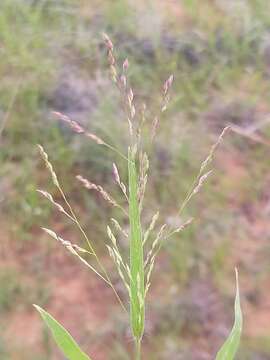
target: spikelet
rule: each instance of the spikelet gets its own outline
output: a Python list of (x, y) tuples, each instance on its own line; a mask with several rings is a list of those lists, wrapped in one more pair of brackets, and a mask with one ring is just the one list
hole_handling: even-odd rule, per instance
[[(165, 112), (167, 109), (169, 102), (170, 98), (169, 95), (169, 91), (172, 85), (174, 79), (173, 75), (170, 75), (168, 79), (164, 82), (163, 87), (162, 100), (161, 109), (161, 113)], [(155, 116), (153, 121), (152, 124), (151, 137), (151, 141), (153, 141), (156, 135), (157, 128), (159, 123), (159, 117), (157, 116)]]
[(102, 145), (107, 145), (101, 138), (92, 133), (88, 132), (87, 133), (86, 131), (85, 136), (91, 139), (97, 143), (97, 144)]
[(169, 95), (169, 91), (172, 85), (173, 81), (173, 75), (169, 75), (171, 76), (165, 81), (163, 88), (163, 102), (161, 110), (161, 112), (163, 112), (167, 110), (167, 107), (170, 99)]
[(212, 172), (212, 170), (210, 170), (199, 178), (198, 183), (194, 189), (193, 192), (194, 195), (198, 193), (205, 182), (206, 180)]
[(184, 223), (173, 231), (176, 233), (178, 233), (182, 231), (193, 222), (193, 218), (188, 219), (185, 223)]
[(152, 244), (151, 248), (148, 253), (144, 264), (145, 269), (152, 261), (153, 258), (154, 260), (161, 247), (161, 243), (165, 229), (167, 226), (167, 224), (163, 224), (160, 229), (155, 239)]
[(135, 106), (133, 100), (134, 100), (134, 96), (132, 88), (130, 88), (126, 96), (127, 100), (127, 104), (129, 113), (127, 117), (129, 126), (130, 135), (132, 136), (134, 132), (133, 129), (133, 120), (135, 116), (136, 112)]
[(146, 275), (146, 284), (145, 297), (146, 295), (149, 290), (151, 283), (150, 284), (151, 275), (153, 271), (155, 262), (155, 258), (152, 258), (150, 263), (149, 268)]
[(107, 232), (108, 236), (110, 239), (113, 245), (113, 248), (112, 248), (115, 255), (116, 259), (123, 267), (126, 270), (127, 265), (125, 264), (118, 248), (116, 239), (110, 227), (108, 225), (107, 228)]
[(133, 103), (134, 95), (133, 90), (130, 88), (127, 96), (129, 105), (131, 107)]
[(107, 227), (107, 233), (109, 237), (112, 242), (114, 247), (117, 247), (116, 240), (116, 239), (112, 231), (108, 225)]
[(125, 276), (122, 270), (121, 264), (120, 263), (115, 254), (115, 252), (110, 246), (106, 245), (107, 248), (110, 256), (113, 260), (115, 264), (119, 275), (128, 292), (130, 292), (130, 288), (127, 281)]
[(70, 119), (68, 116), (60, 112), (53, 111), (52, 113), (59, 119), (64, 122), (68, 124), (73, 131), (80, 134), (83, 133), (85, 133), (85, 129), (75, 121)]
[(118, 80), (118, 76), (117, 71), (115, 65), (115, 60), (113, 52), (114, 48), (112, 41), (106, 33), (103, 33), (103, 38), (105, 45), (107, 49), (107, 56), (110, 67), (110, 71), (112, 80), (113, 80), (116, 84)]
[(84, 187), (90, 190), (95, 190), (100, 193), (104, 200), (108, 202), (111, 205), (115, 207), (118, 207), (122, 209), (121, 207), (100, 185), (97, 185), (89, 181), (80, 175), (77, 175), (76, 178), (82, 183)]
[(78, 258), (83, 264), (89, 268), (98, 276), (109, 285), (112, 283), (102, 275), (99, 272), (99, 271), (86, 261), (79, 253), (87, 253), (91, 255), (94, 255), (94, 253), (88, 251), (82, 248), (77, 245), (73, 244), (68, 241), (65, 240), (58, 236), (55, 232), (51, 230), (46, 228), (42, 228), (46, 233), (61, 243), (70, 253)]
[(156, 135), (158, 125), (159, 121), (158, 115), (157, 117), (156, 115), (152, 123), (151, 137), (151, 141), (153, 141)]
[(112, 222), (116, 230), (120, 232), (127, 238), (128, 238), (128, 234), (127, 233), (121, 226), (117, 220), (113, 218), (111, 218), (111, 222)]
[(139, 161), (140, 163), (140, 175), (139, 179), (138, 196), (140, 208), (140, 212), (142, 209), (142, 207), (145, 193), (148, 177), (147, 173), (149, 168), (149, 162), (148, 157), (146, 153), (142, 153), (141, 152)]
[(79, 246), (70, 242), (70, 241), (65, 240), (59, 236), (53, 231), (47, 228), (42, 227), (41, 229), (53, 238), (58, 241), (65, 247), (66, 247), (70, 252), (72, 248), (72, 250), (77, 251), (83, 253), (90, 253), (90, 252)]
[(122, 73), (120, 77), (120, 81), (123, 88), (126, 89), (127, 85), (127, 81), (126, 72), (129, 66), (128, 58), (127, 60), (126, 58), (122, 65)]
[(143, 241), (143, 245), (145, 245), (148, 239), (151, 232), (152, 232), (159, 217), (159, 211), (157, 211), (153, 216), (150, 224), (144, 235)]
[(222, 142), (225, 135), (230, 129), (230, 126), (226, 126), (228, 127), (225, 127), (218, 138), (218, 139), (215, 144), (211, 147), (210, 151), (207, 157), (203, 162), (200, 169), (200, 175), (208, 165), (212, 162), (213, 158), (213, 156), (221, 142)]
[(165, 82), (163, 86), (163, 94), (166, 95), (167, 95), (168, 92), (172, 85), (174, 78), (173, 74), (172, 76), (171, 74), (170, 76)]
[(43, 147), (40, 145), (38, 145), (39, 151), (41, 156), (44, 161), (46, 166), (51, 174), (52, 180), (55, 186), (59, 188), (60, 187), (57, 176), (54, 170), (52, 165), (49, 161), (48, 155), (45, 151)]
[(42, 195), (54, 205), (58, 210), (59, 211), (67, 216), (67, 217), (73, 221), (74, 221), (73, 217), (69, 214), (67, 212), (63, 207), (62, 205), (56, 202), (51, 194), (46, 191), (38, 189), (37, 192), (41, 194)]
[(137, 283), (138, 293), (138, 297), (139, 301), (140, 309), (143, 309), (144, 305), (144, 287), (142, 285), (142, 281), (140, 277), (140, 275), (138, 272), (137, 277)]
[(87, 137), (91, 139), (100, 145), (106, 145), (106, 143), (100, 138), (94, 134), (87, 131), (79, 124), (75, 121), (71, 119), (66, 115), (61, 113), (62, 112), (53, 112), (54, 115), (58, 117), (57, 118), (64, 122), (68, 124), (73, 131), (79, 134), (83, 134)]
[(126, 198), (128, 200), (127, 192), (125, 184), (121, 181), (118, 169), (115, 163), (113, 163), (113, 172), (114, 178), (116, 182), (119, 186)]
[(123, 67), (123, 72), (126, 72), (129, 66), (129, 62), (127, 58), (126, 58), (124, 62), (123, 61), (122, 69)]
[(114, 47), (112, 42), (108, 35), (105, 33), (103, 33), (103, 39), (108, 50), (114, 51), (113, 50)]
[(145, 115), (146, 111), (146, 107), (145, 103), (143, 103), (140, 109), (141, 118), (139, 123), (137, 127), (137, 140), (138, 144), (141, 142), (141, 138), (142, 130), (146, 120), (146, 116)]
[(170, 238), (171, 236), (184, 230), (193, 222), (193, 218), (191, 218), (189, 219), (177, 228), (171, 232), (171, 233), (166, 236), (166, 239)]
[(127, 265), (125, 264), (118, 248), (116, 239), (110, 227), (108, 225), (107, 228), (107, 233), (112, 243), (112, 248), (108, 245), (106, 245), (109, 252), (109, 254), (113, 260), (117, 268), (119, 275), (129, 292), (129, 287), (128, 283), (126, 279), (127, 275), (129, 278), (129, 273), (127, 269)]

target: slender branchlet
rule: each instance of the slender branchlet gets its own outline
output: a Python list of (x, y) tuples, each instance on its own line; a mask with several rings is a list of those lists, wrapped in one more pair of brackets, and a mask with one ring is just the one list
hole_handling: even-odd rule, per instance
[[(174, 78), (173, 75), (170, 75), (168, 79), (164, 82), (163, 87), (162, 96), (161, 109), (161, 113), (164, 113), (167, 109), (170, 99), (170, 95), (169, 93), (170, 89), (172, 86)], [(157, 131), (158, 126), (160, 119), (161, 118), (157, 115), (156, 115), (152, 123), (151, 138), (152, 143), (155, 138)]]
[(199, 171), (190, 189), (187, 194), (178, 211), (178, 213), (179, 217), (182, 213), (182, 212), (187, 205), (190, 201), (192, 197), (198, 193), (209, 176), (212, 172), (212, 170), (206, 171), (208, 166), (212, 163), (213, 157), (218, 147), (221, 143), (226, 133), (230, 130), (230, 126), (226, 126), (223, 130), (217, 140), (211, 148), (206, 158), (202, 163)]

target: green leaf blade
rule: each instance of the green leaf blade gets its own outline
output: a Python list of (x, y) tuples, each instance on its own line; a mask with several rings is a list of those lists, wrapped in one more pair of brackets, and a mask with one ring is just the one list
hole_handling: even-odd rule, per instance
[(65, 329), (62, 325), (55, 320), (52, 316), (40, 307), (35, 304), (34, 306), (41, 316), (45, 324), (49, 328), (54, 339), (59, 348), (67, 358), (69, 360), (91, 360), (91, 358), (86, 355), (79, 347), (78, 345), (69, 333)]
[(216, 358), (216, 360), (232, 360), (234, 359), (237, 352), (239, 346), (243, 323), (243, 318), (241, 309), (239, 289), (238, 278), (238, 273), (236, 269), (236, 288), (235, 303), (234, 307), (235, 311), (235, 318), (233, 327), (228, 337), (225, 342), (221, 348), (218, 352)]
[(128, 158), (129, 188), (129, 210), (130, 232), (130, 271), (131, 275), (130, 284), (130, 310), (131, 324), (133, 335), (137, 340), (142, 338), (144, 330), (145, 312), (144, 300), (145, 296), (144, 281), (144, 263), (143, 242), (138, 196), (138, 181), (135, 155), (131, 149), (129, 149)]

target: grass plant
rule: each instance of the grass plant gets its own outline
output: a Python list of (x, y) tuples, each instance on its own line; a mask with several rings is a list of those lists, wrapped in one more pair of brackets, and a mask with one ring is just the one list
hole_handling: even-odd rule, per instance
[[(195, 195), (199, 192), (212, 172), (209, 168), (213, 159), (214, 154), (229, 128), (225, 128), (202, 163), (198, 173), (185, 198), (181, 203), (177, 214), (179, 221), (179, 226), (173, 227), (165, 223), (159, 223), (159, 212), (154, 213), (148, 226), (144, 227), (143, 215), (144, 211), (144, 198), (147, 185), (149, 166), (149, 159), (145, 148), (153, 147), (160, 119), (167, 109), (170, 99), (170, 91), (173, 81), (172, 75), (164, 82), (161, 96), (160, 113), (149, 120), (145, 115), (145, 105), (141, 113), (128, 78), (129, 63), (126, 59), (119, 68), (115, 59), (113, 43), (108, 36), (104, 33), (104, 41), (107, 51), (110, 73), (113, 82), (120, 92), (127, 121), (126, 122), (129, 134), (129, 145), (125, 154), (118, 149), (84, 128), (77, 122), (62, 113), (55, 113), (56, 117), (72, 128), (75, 133), (82, 134), (91, 140), (115, 153), (118, 158), (126, 164), (128, 176), (128, 186), (122, 180), (117, 165), (113, 164), (113, 171), (114, 179), (124, 197), (124, 205), (120, 204), (101, 186), (93, 183), (81, 175), (77, 175), (77, 180), (86, 188), (97, 192), (107, 202), (118, 209), (128, 218), (129, 226), (129, 232), (125, 231), (116, 219), (112, 219), (112, 225), (107, 225), (107, 232), (110, 242), (106, 246), (127, 291), (127, 297), (123, 300), (118, 293), (105, 267), (102, 263), (95, 249), (93, 242), (89, 239), (65, 193), (46, 151), (39, 144), (39, 151), (50, 173), (53, 182), (62, 197), (63, 205), (57, 202), (50, 193), (43, 190), (38, 191), (42, 195), (77, 227), (87, 244), (87, 249), (62, 238), (51, 229), (43, 228), (43, 230), (56, 240), (92, 271), (112, 289), (120, 305), (130, 318), (130, 326), (134, 341), (134, 359), (138, 360), (142, 359), (142, 342), (145, 326), (145, 309), (146, 297), (151, 285), (151, 277), (158, 254), (163, 244), (176, 234), (182, 232), (191, 223), (192, 219), (184, 219), (182, 215), (184, 209)], [(51, 331), (56, 342), (67, 358), (71, 360), (82, 360), (91, 359), (79, 347), (65, 329), (44, 310), (36, 306), (44, 321)], [(233, 360), (239, 344), (242, 325), (242, 317), (238, 285), (238, 277), (236, 273), (235, 322), (232, 330), (228, 338), (216, 356), (216, 360)], [(129, 260), (125, 257), (119, 243), (117, 232), (129, 240)], [(148, 141), (146, 145), (145, 137)]]

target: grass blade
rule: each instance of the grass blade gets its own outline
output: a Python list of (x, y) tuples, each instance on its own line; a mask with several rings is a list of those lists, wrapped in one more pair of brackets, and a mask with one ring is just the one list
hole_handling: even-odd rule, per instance
[(239, 346), (241, 334), (242, 330), (243, 320), (240, 302), (239, 288), (238, 279), (238, 273), (236, 268), (236, 285), (235, 306), (234, 304), (235, 312), (235, 319), (233, 327), (227, 339), (217, 354), (216, 359), (217, 360), (233, 360), (235, 356)]
[(50, 330), (54, 339), (58, 346), (62, 351), (65, 356), (69, 360), (91, 360), (85, 353), (81, 351), (81, 350), (75, 341), (70, 334), (66, 331), (64, 327), (60, 324), (48, 313), (37, 305), (34, 305), (37, 310), (40, 314), (43, 320), (47, 326)]
[(144, 268), (143, 249), (142, 228), (141, 230), (140, 214), (138, 196), (138, 180), (135, 159), (135, 155), (131, 148), (129, 151), (128, 157), (129, 159), (128, 163), (129, 183), (129, 210), (130, 232), (130, 271), (131, 275), (130, 286), (130, 302), (131, 310), (130, 308), (131, 323), (133, 334), (136, 339), (141, 339), (144, 329), (144, 291)]

